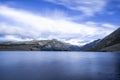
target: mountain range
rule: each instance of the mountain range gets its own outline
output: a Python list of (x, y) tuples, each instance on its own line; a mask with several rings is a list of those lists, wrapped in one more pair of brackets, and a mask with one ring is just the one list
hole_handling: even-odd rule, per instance
[(89, 48), (89, 51), (107, 51), (105, 52), (111, 51), (109, 52), (113, 51), (117, 52), (115, 51), (120, 51), (120, 28), (119, 28), (113, 32), (109, 35), (102, 39), (95, 45), (93, 47)]
[(62, 42), (55, 39), (51, 39), (53, 40), (41, 40), (31, 41), (17, 42), (6, 42), (0, 43), (0, 50), (3, 50), (1, 51), (6, 50), (16, 50), (31, 51), (68, 51), (75, 50), (75, 51), (80, 48), (77, 46), (71, 45), (67, 43)]
[(28, 51), (103, 51), (110, 52), (115, 51), (113, 52), (120, 51), (120, 28), (119, 28), (104, 38), (102, 39), (98, 39), (92, 42), (87, 44), (80, 47), (75, 45), (73, 45), (63, 42), (59, 41), (55, 39), (49, 40), (37, 40), (31, 41), (15, 42), (1, 42), (0, 45), (0, 50), (3, 51), (5, 50), (6, 52), (6, 50), (11, 51), (17, 50)]

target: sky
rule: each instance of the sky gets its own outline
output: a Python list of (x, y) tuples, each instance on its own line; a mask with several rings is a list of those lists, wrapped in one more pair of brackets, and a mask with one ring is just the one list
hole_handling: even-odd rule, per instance
[(70, 43), (76, 45), (83, 45), (95, 40), (104, 38), (106, 36), (111, 33), (115, 30), (120, 27), (120, 0), (0, 0), (0, 41), (20, 41), (37, 40), (56, 39), (57, 39), (64, 42)]

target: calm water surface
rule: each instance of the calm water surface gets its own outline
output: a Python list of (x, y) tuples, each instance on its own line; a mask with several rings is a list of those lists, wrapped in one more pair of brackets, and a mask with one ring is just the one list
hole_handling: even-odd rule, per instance
[(1, 51), (0, 54), (0, 80), (120, 80), (120, 53), (112, 53), (106, 52), (108, 53), (100, 52), (29, 52), (25, 51), (21, 52), (13, 51)]

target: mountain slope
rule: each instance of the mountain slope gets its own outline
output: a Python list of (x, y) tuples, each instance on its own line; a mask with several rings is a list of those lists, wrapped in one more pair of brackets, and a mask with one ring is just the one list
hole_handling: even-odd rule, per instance
[(80, 51), (80, 46), (73, 45), (69, 45), (72, 52), (73, 51)]
[(88, 50), (97, 44), (100, 40), (99, 38), (98, 40), (96, 40), (83, 46), (80, 48), (80, 51), (87, 51)]
[(106, 51), (115, 52), (120, 51), (120, 43), (118, 44), (117, 44), (104, 48), (100, 50), (106, 52), (108, 52)]
[[(93, 47), (88, 50), (93, 51), (120, 51), (119, 46), (120, 48), (120, 45), (118, 45), (120, 42), (120, 28), (118, 28), (118, 29), (103, 39)], [(116, 49), (115, 50), (115, 48), (116, 48)]]
[(8, 42), (0, 43), (0, 50), (27, 50), (27, 51), (31, 50), (36, 51), (36, 50), (41, 51), (70, 51), (71, 50), (69, 45), (66, 43), (64, 43), (55, 39), (51, 40), (46, 40), (32, 41), (18, 42)]

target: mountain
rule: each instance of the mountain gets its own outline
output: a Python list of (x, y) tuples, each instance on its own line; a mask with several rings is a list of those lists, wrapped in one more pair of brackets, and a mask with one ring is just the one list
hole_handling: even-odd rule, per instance
[(107, 51), (114, 52), (119, 51), (120, 53), (120, 43), (118, 44), (117, 44), (104, 48), (100, 50), (102, 51)]
[(40, 40), (34, 41), (36, 40), (32, 41), (16, 42), (1, 42), (0, 45), (0, 49), (1, 51), (6, 50), (13, 50), (11, 51), (15, 50), (34, 51), (120, 51), (120, 28), (118, 28), (118, 29), (111, 33), (111, 34), (100, 40), (100, 39), (94, 41), (81, 47), (73, 45), (59, 41), (55, 39), (49, 40)]
[(89, 49), (91, 51), (120, 51), (120, 28), (119, 28), (106, 37), (98, 42), (96, 45)]
[(88, 50), (97, 44), (100, 40), (99, 38), (98, 40), (96, 40), (83, 46), (82, 47), (81, 46), (79, 50), (82, 51), (87, 51)]
[(72, 52), (73, 51), (80, 51), (80, 46), (73, 45), (69, 45), (69, 46)]
[(29, 50), (34, 51), (71, 51), (70, 45), (66, 43), (59, 41), (55, 39), (51, 40), (46, 40), (32, 41), (18, 42), (6, 42), (0, 43), (0, 50), (20, 50), (31, 51)]

